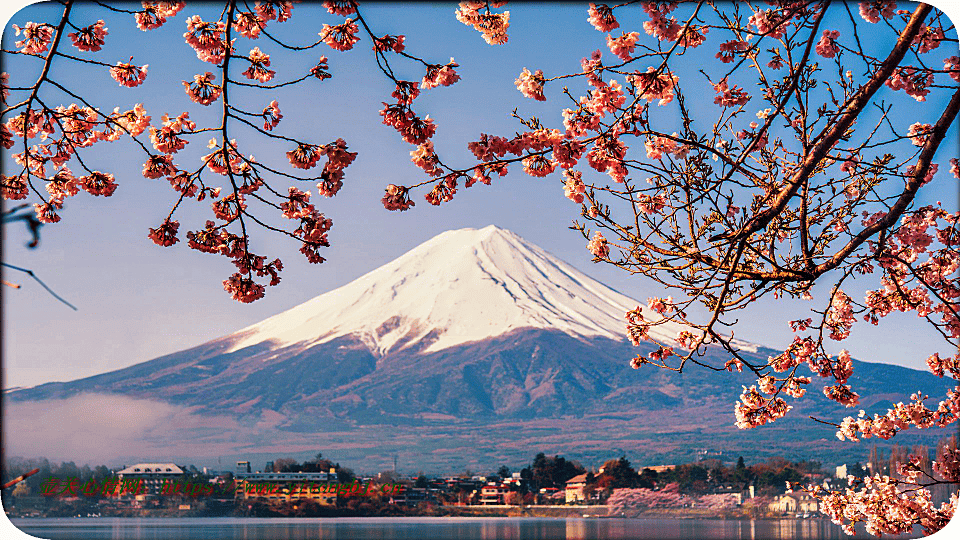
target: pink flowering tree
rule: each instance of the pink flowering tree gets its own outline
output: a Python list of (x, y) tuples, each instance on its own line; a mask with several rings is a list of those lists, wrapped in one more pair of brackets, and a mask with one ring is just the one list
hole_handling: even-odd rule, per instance
[[(944, 339), (922, 351), (933, 374), (960, 380), (960, 294), (957, 213), (918, 200), (918, 193), (938, 172), (937, 158), (949, 160), (950, 174), (960, 179), (956, 148), (940, 148), (960, 109), (960, 66), (955, 29), (943, 14), (926, 5), (881, 0), (850, 5), (823, 1), (771, 2), (765, 7), (694, 2), (629, 2), (613, 6), (590, 4), (587, 21), (605, 35), (610, 55), (598, 50), (584, 57), (577, 72), (550, 74), (524, 67), (515, 84), (527, 99), (561, 101), (563, 126), (551, 127), (513, 113), (526, 129), (511, 138), (485, 134), (468, 146), (479, 162), (470, 168), (450, 168), (425, 145), (414, 161), (436, 180), (412, 186), (389, 186), (388, 199), (426, 185), (431, 205), (450, 200), (459, 184), (487, 183), (516, 165), (535, 178), (559, 172), (566, 197), (581, 207), (582, 221), (576, 222), (594, 259), (652, 279), (675, 293), (625, 313), (632, 342), (653, 341), (656, 349), (631, 361), (681, 372), (691, 364), (719, 372), (749, 370), (758, 382), (744, 391), (734, 410), (738, 428), (755, 428), (783, 417), (818, 379), (825, 397), (852, 408), (860, 399), (849, 381), (853, 371), (850, 353), (828, 354), (827, 343), (846, 340), (858, 319), (875, 325), (892, 312), (913, 312), (933, 326)], [(909, 532), (918, 524), (929, 534), (942, 528), (953, 515), (960, 478), (960, 454), (939, 454), (931, 475), (922, 468), (923, 456), (912, 456), (889, 476), (877, 475), (841, 493), (810, 487), (822, 509), (851, 535), (858, 521), (872, 534)], [(959, 386), (943, 396), (916, 395), (888, 410), (825, 422), (836, 427), (839, 439), (891, 438), (904, 428), (942, 428), (959, 420)], [(796, 338), (783, 353), (759, 362), (742, 354), (728, 329), (738, 314), (764, 297), (809, 300), (811, 314), (789, 322)], [(679, 78), (686, 55), (713, 54), (697, 75)], [(653, 340), (650, 329), (671, 322), (684, 327), (672, 340)], [(912, 123), (899, 123), (887, 100), (912, 103)], [(845, 292), (866, 273), (877, 287), (858, 299)], [(711, 365), (702, 354), (707, 346), (722, 347), (730, 356), (725, 365)], [(934, 506), (928, 488), (947, 485), (953, 493), (950, 503)], [(830, 290), (819, 302), (810, 294), (814, 285)], [(584, 85), (579, 97), (569, 87), (578, 79)], [(712, 108), (704, 107), (703, 95), (712, 96)]]
[[(105, 20), (88, 21), (73, 0), (66, 0), (57, 19), (12, 26), (16, 48), (2, 53), (35, 59), (40, 75), (34, 80), (26, 68), (13, 72), (23, 80), (13, 80), (3, 72), (0, 142), (19, 167), (0, 176), (3, 199), (32, 203), (35, 224), (60, 223), (65, 200), (81, 193), (109, 198), (119, 186), (116, 171), (96, 170), (83, 157), (106, 143), (126, 138), (143, 157), (143, 178), (168, 181), (177, 196), (167, 216), (147, 233), (150, 240), (166, 248), (181, 241), (177, 212), (186, 200), (209, 201), (212, 214), (203, 226), (184, 234), (191, 249), (228, 258), (236, 269), (222, 284), (236, 301), (251, 302), (263, 297), (266, 287), (280, 283), (281, 260), (253, 252), (253, 237), (259, 229), (292, 237), (309, 263), (321, 263), (333, 221), (317, 209), (317, 197), (334, 197), (342, 186), (346, 170), (356, 157), (342, 138), (327, 141), (305, 140), (283, 134), (281, 104), (267, 97), (272, 90), (296, 85), (319, 85), (333, 76), (324, 53), (350, 50), (363, 39), (377, 68), (397, 86), (381, 114), (406, 142), (427, 147), (435, 129), (430, 119), (418, 116), (411, 103), (423, 91), (457, 82), (456, 62), (432, 63), (405, 52), (404, 36), (374, 34), (354, 1), (324, 1), (328, 18), (313, 41), (295, 43), (280, 37), (279, 27), (293, 15), (294, 3), (283, 0), (225, 2), (217, 19), (207, 20), (187, 13), (184, 42), (210, 70), (185, 76), (181, 89), (199, 109), (215, 109), (214, 121), (201, 124), (191, 118), (192, 110), (156, 118), (140, 104), (128, 110), (109, 110), (90, 91), (57, 78), (55, 66), (65, 64), (108, 73), (121, 87), (137, 88), (149, 74), (149, 65), (138, 65), (133, 58), (113, 64), (96, 54), (110, 37)], [(184, 18), (185, 3), (145, 1), (137, 8), (99, 4), (114, 13), (116, 24), (134, 24), (147, 35), (174, 17)], [(277, 72), (271, 68), (271, 51), (298, 52), (309, 64), (297, 64), (298, 71)], [(398, 60), (415, 65), (422, 76), (416, 81), (399, 80), (391, 67)], [(186, 146), (201, 144), (210, 149), (197, 166), (177, 157)], [(462, 20), (490, 32), (490, 16), (462, 9)], [(278, 142), (289, 149), (282, 156), (258, 156), (254, 153), (266, 141)], [(271, 224), (271, 215), (279, 215), (288, 227)], [(404, 209), (414, 203), (397, 200), (395, 208)], [(22, 204), (8, 213), (12, 215), (27, 206)], [(424, 152), (424, 164), (432, 158)]]
[[(655, 342), (654, 351), (631, 361), (681, 372), (692, 364), (716, 372), (749, 370), (758, 378), (735, 405), (736, 425), (747, 430), (777, 420), (818, 381), (826, 397), (851, 408), (858, 403), (849, 353), (828, 354), (829, 343), (846, 339), (857, 324), (877, 324), (891, 312), (914, 312), (939, 331), (943, 343), (922, 345), (931, 370), (940, 377), (960, 378), (958, 297), (958, 215), (917, 197), (942, 166), (960, 178), (955, 148), (940, 148), (960, 109), (960, 66), (955, 29), (943, 14), (927, 5), (893, 2), (772, 1), (767, 3), (645, 2), (583, 6), (586, 21), (604, 36), (608, 51), (588, 51), (572, 73), (546, 73), (532, 65), (518, 73), (516, 87), (524, 98), (557, 103), (562, 125), (514, 113), (521, 130), (514, 135), (479, 134), (468, 146), (475, 159), (468, 163), (451, 163), (435, 151), (436, 124), (415, 105), (419, 95), (458, 82), (457, 63), (422, 58), (407, 50), (403, 35), (384, 35), (368, 24), (355, 1), (329, 0), (316, 37), (296, 42), (281, 38), (280, 27), (296, 13), (288, 0), (226, 0), (213, 18), (187, 13), (183, 1), (104, 6), (126, 24), (135, 23), (146, 35), (176, 16), (186, 20), (184, 43), (209, 69), (183, 75), (182, 88), (196, 108), (157, 118), (142, 106), (110, 112), (89, 90), (58, 79), (54, 65), (69, 64), (107, 73), (121, 86), (135, 89), (150, 75), (149, 66), (97, 55), (110, 35), (104, 20), (85, 20), (74, 0), (63, 0), (58, 17), (15, 27), (15, 48), (3, 52), (36, 62), (39, 77), (16, 80), (3, 73), (0, 142), (19, 167), (0, 176), (3, 199), (31, 203), (38, 223), (60, 223), (65, 199), (76, 196), (110, 197), (120, 185), (116, 172), (89, 167), (83, 158), (94, 148), (122, 138), (143, 156), (143, 178), (168, 181), (177, 197), (169, 212), (146, 236), (160, 246), (171, 247), (182, 239), (177, 212), (185, 201), (210, 201), (211, 219), (184, 234), (191, 249), (228, 258), (235, 267), (223, 287), (236, 300), (252, 303), (280, 281), (281, 260), (253, 252), (257, 232), (289, 235), (309, 262), (320, 263), (332, 221), (317, 209), (318, 198), (336, 196), (356, 155), (343, 139), (305, 140), (284, 134), (284, 104), (268, 98), (269, 90), (294, 85), (320, 85), (334, 74), (325, 55), (362, 47), (394, 89), (378, 114), (411, 149), (411, 161), (425, 173), (419, 184), (386, 186), (382, 202), (387, 210), (408, 211), (418, 195), (434, 206), (450, 202), (459, 188), (490, 183), (514, 170), (536, 177), (558, 176), (566, 197), (581, 210), (580, 230), (594, 259), (655, 280), (673, 293), (625, 313), (630, 340)], [(828, 514), (850, 532), (859, 521), (873, 534), (940, 530), (952, 516), (953, 504), (933, 506), (928, 488), (960, 482), (960, 453), (940, 452), (929, 474), (912, 457), (895, 476), (875, 476), (842, 493), (811, 488)], [(841, 439), (890, 438), (906, 428), (943, 428), (959, 419), (959, 387), (942, 396), (917, 395), (885, 412), (821, 421), (835, 426)], [(760, 362), (742, 354), (728, 329), (739, 314), (764, 297), (808, 300), (811, 311), (790, 322), (796, 338), (783, 353)], [(451, 13), (492, 47), (508, 42), (510, 18), (503, 1), (464, 1)], [(301, 55), (311, 67), (291, 72), (270, 64), (275, 51)], [(199, 166), (186, 164), (177, 154), (189, 144), (209, 146)], [(650, 329), (670, 322), (685, 326), (671, 341), (654, 341)], [(702, 354), (707, 347), (721, 347), (730, 356), (725, 365), (711, 365)], [(866, 274), (877, 287), (862, 298), (852, 293), (854, 281)], [(287, 147), (284, 155), (255, 155), (266, 141)], [(913, 121), (902, 123), (892, 104), (910, 102)], [(813, 286), (830, 290), (823, 298), (812, 298)], [(695, 57), (700, 71), (680, 67)]]
[[(520, 120), (527, 130), (512, 138), (484, 135), (469, 146), (479, 161), (466, 183), (482, 181), (516, 163), (534, 177), (560, 172), (567, 198), (581, 207), (582, 221), (576, 222), (594, 259), (655, 280), (674, 293), (626, 313), (628, 332), (633, 342), (654, 341), (656, 349), (631, 361), (681, 372), (691, 364), (719, 372), (749, 370), (758, 382), (744, 391), (734, 410), (738, 428), (754, 428), (779, 419), (814, 385), (832, 400), (851, 408), (858, 404), (849, 352), (829, 355), (827, 343), (846, 340), (858, 320), (875, 325), (892, 312), (914, 312), (936, 328), (944, 341), (925, 345), (928, 366), (938, 377), (960, 378), (958, 213), (918, 202), (918, 193), (938, 172), (937, 158), (949, 160), (950, 174), (960, 179), (955, 148), (940, 148), (960, 109), (960, 62), (954, 28), (941, 13), (922, 3), (899, 6), (893, 1), (861, 2), (856, 11), (848, 4), (797, 1), (768, 5), (647, 2), (589, 6), (588, 21), (606, 37), (610, 55), (598, 50), (583, 59), (578, 73), (552, 74), (524, 69), (515, 82), (522, 95), (543, 102), (555, 81), (583, 80), (586, 90), (578, 97), (566, 86), (554, 93), (563, 105), (563, 127), (549, 128), (535, 118)], [(859, 521), (873, 534), (910, 532), (918, 524), (929, 534), (942, 528), (953, 515), (960, 472), (960, 454), (942, 453), (928, 474), (914, 455), (889, 476), (877, 475), (843, 492), (810, 487), (824, 511), (850, 534)], [(892, 438), (904, 428), (942, 428), (957, 421), (960, 410), (959, 386), (944, 396), (915, 395), (889, 410), (831, 421), (840, 439)], [(783, 353), (760, 362), (742, 354), (728, 329), (739, 313), (764, 297), (808, 300), (811, 314), (789, 322), (796, 338)], [(706, 48), (714, 57), (695, 76), (679, 77), (684, 56)], [(914, 102), (913, 123), (896, 122), (887, 99)], [(859, 299), (847, 294), (855, 280), (868, 273), (879, 287)], [(670, 341), (652, 339), (651, 327), (680, 322), (683, 329)], [(725, 365), (713, 365), (702, 357), (707, 346), (723, 348), (730, 356)], [(934, 506), (929, 487), (951, 485), (952, 502)], [(434, 171), (448, 191), (470, 170)], [(830, 290), (824, 298), (813, 299), (813, 286)], [(622, 28), (621, 21), (640, 21), (643, 28)], [(711, 96), (713, 107), (704, 113), (703, 95)]]

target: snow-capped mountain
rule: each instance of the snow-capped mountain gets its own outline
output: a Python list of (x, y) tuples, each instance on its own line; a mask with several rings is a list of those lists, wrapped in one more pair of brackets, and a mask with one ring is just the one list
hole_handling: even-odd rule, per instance
[[(624, 312), (647, 303), (618, 293), (508, 231), (492, 227), (444, 232), (387, 264), (346, 285), (240, 331), (179, 352), (92, 377), (6, 392), (6, 404), (70, 407), (80, 399), (83, 418), (98, 416), (88, 405), (101, 399), (106, 410), (117, 396), (179, 407), (167, 423), (176, 429), (146, 432), (161, 449), (180, 444), (221, 453), (297, 449), (353, 451), (354, 464), (375, 467), (392, 452), (408, 456), (410, 463), (456, 470), (468, 463), (491, 465), (528, 459), (536, 451), (560, 453), (594, 462), (621, 454), (644, 455), (647, 463), (692, 458), (696, 447), (743, 453), (745, 448), (759, 449), (752, 455), (806, 458), (847, 451), (830, 427), (807, 420), (807, 416), (837, 419), (849, 413), (813, 387), (807, 398), (796, 402), (791, 416), (763, 429), (744, 432), (733, 427), (733, 406), (744, 386), (756, 383), (755, 375), (693, 369), (678, 373), (648, 366), (632, 370), (629, 358), (652, 351), (653, 344), (631, 345), (625, 338)], [(931, 374), (900, 367), (856, 362), (852, 381), (865, 409), (881, 411), (919, 389), (930, 396), (942, 396), (951, 385)], [(779, 352), (738, 342), (745, 355), (759, 363)], [(709, 347), (702, 360), (720, 367), (729, 357), (718, 347)], [(669, 342), (682, 327), (666, 323), (650, 333)], [(82, 433), (84, 437), (101, 437), (104, 433)]]
[[(638, 303), (577, 270), (511, 232), (492, 225), (481, 229), (462, 229), (442, 233), (392, 261), (346, 285), (240, 331), (230, 352), (266, 342), (275, 347), (297, 346), (310, 347), (345, 336), (356, 336), (377, 356), (414, 346), (423, 352), (435, 352), (460, 344), (492, 338), (521, 328), (554, 329), (572, 336), (625, 339), (624, 312), (637, 307)], [(682, 327), (672, 323), (654, 327), (651, 336), (671, 341)]]

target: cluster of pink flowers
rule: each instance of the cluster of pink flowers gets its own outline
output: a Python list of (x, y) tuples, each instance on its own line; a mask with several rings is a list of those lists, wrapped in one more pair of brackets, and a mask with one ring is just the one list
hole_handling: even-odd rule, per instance
[(387, 210), (405, 211), (416, 204), (409, 198), (409, 190), (404, 187), (391, 184), (386, 188), (386, 192), (381, 202)]
[(179, 172), (173, 163), (170, 155), (162, 154), (160, 155), (150, 155), (144, 164), (142, 173), (145, 178), (152, 179), (156, 179), (165, 176), (171, 176)]
[(447, 65), (431, 65), (427, 67), (427, 71), (421, 82), (421, 89), (431, 89), (440, 86), (449, 86), (460, 80), (460, 75), (453, 69), (459, 66), (452, 57)]
[(723, 63), (730, 63), (736, 60), (737, 56), (749, 50), (749, 45), (746, 41), (738, 40), (730, 40), (720, 44), (719, 49), (715, 56)]
[(744, 386), (739, 400), (735, 406), (736, 426), (741, 429), (748, 429), (760, 426), (782, 417), (791, 409), (782, 398), (776, 397), (769, 399), (762, 396), (757, 390), (756, 386), (752, 386), (748, 389)]
[[(160, 129), (152, 128), (150, 134), (151, 140), (154, 147), (157, 151), (169, 154), (178, 152), (186, 146), (187, 141), (179, 137), (180, 134), (192, 132), (196, 127), (195, 122), (191, 121), (187, 112), (183, 112), (180, 116), (172, 120), (165, 114), (162, 118), (162, 125)], [(136, 127), (141, 129), (149, 123), (149, 118), (138, 114), (137, 116), (142, 122), (131, 123), (133, 127)], [(134, 135), (139, 134), (128, 124), (127, 129)], [(146, 122), (142, 121), (144, 118)]]
[(379, 38), (374, 38), (374, 45), (373, 49), (377, 52), (384, 52), (391, 51), (396, 53), (400, 53), (404, 51), (405, 47), (404, 41), (406, 36), (402, 35), (394, 36), (386, 35)]
[(668, 296), (667, 298), (652, 297), (648, 298), (648, 305), (650, 309), (664, 316), (674, 310), (673, 298)]
[(194, 82), (183, 81), (183, 85), (186, 93), (191, 100), (202, 105), (209, 105), (218, 99), (221, 94), (222, 90), (220, 86), (213, 83), (215, 76), (210, 72), (206, 72), (202, 75), (198, 74), (194, 76)]
[(925, 143), (933, 127), (931, 124), (921, 123), (913, 123), (908, 130), (908, 136), (913, 144), (916, 146), (923, 146)]
[(321, 4), (332, 14), (342, 16), (348, 16), (357, 12), (352, 1), (350, 0), (326, 0)]
[(587, 160), (589, 165), (599, 172), (606, 172), (616, 183), (623, 183), (628, 173), (624, 161), (627, 149), (626, 145), (618, 138), (606, 136), (601, 136), (595, 141), (593, 146), (587, 154)]
[(450, 174), (445, 177), (442, 181), (437, 183), (425, 197), (428, 203), (437, 206), (444, 202), (449, 202), (453, 197), (456, 192), (457, 184), (456, 175)]
[(429, 140), (418, 146), (415, 150), (410, 152), (412, 162), (424, 171), (428, 176), (438, 177), (443, 175), (443, 171), (439, 166), (439, 160), (434, 151), (433, 142)]
[(329, 241), (327, 235), (328, 231), (332, 228), (332, 220), (324, 217), (321, 213), (314, 211), (307, 215), (300, 216), (300, 226), (294, 231), (294, 235), (300, 238), (303, 242), (299, 251), (304, 254), (309, 263), (316, 264), (323, 263), (325, 259), (319, 255), (319, 247), (329, 247)]
[[(639, 345), (641, 341), (645, 341), (650, 339), (648, 333), (649, 329), (651, 325), (645, 320), (642, 314), (642, 308), (639, 306), (634, 309), (626, 312), (625, 316), (627, 323), (627, 330), (629, 339), (634, 346)], [(639, 364), (646, 363), (642, 356), (638, 356), (635, 360), (637, 362), (631, 362), (632, 367), (638, 368)]]
[(857, 489), (860, 481), (854, 477), (848, 477), (848, 481), (854, 486), (843, 491), (829, 491), (819, 486), (812, 487), (810, 492), (820, 500), (820, 510), (849, 535), (855, 535), (854, 524), (863, 522), (867, 533), (878, 536), (885, 534), (897, 535), (911, 533), (915, 525), (920, 525), (926, 534), (931, 534), (943, 528), (952, 517), (957, 503), (957, 493), (952, 494), (951, 501), (942, 503), (939, 508), (933, 505), (929, 490), (915, 490), (903, 491), (899, 490), (900, 481), (885, 475), (877, 475), (863, 479), (861, 488)]
[(158, 28), (164, 24), (168, 18), (174, 16), (185, 7), (185, 2), (181, 1), (172, 2), (166, 1), (152, 1), (144, 0), (142, 3), (143, 11), (137, 12), (134, 16), (136, 21), (137, 27), (143, 31), (147, 31), (153, 29)]
[[(284, 22), (292, 16), (293, 2), (286, 0), (261, 0), (257, 2), (255, 9), (260, 18), (265, 21), (276, 20), (279, 22)], [(345, 13), (337, 13), (345, 16), (351, 12)], [(330, 12), (330, 7), (325, 5), (328, 9)]]
[(522, 163), (524, 172), (535, 177), (545, 177), (554, 171), (557, 165), (552, 161), (540, 154), (533, 154), (522, 159)]
[(228, 45), (224, 40), (224, 34), (226, 30), (226, 24), (222, 22), (204, 22), (198, 14), (187, 19), (187, 31), (183, 35), (185, 42), (193, 48), (201, 61), (217, 64), (221, 63), (228, 52), (232, 52), (232, 43)]
[(714, 103), (726, 107), (745, 105), (751, 98), (741, 87), (734, 85), (731, 89), (728, 85), (727, 78), (723, 78), (719, 83), (713, 85), (715, 90), (719, 94), (714, 98)]
[(855, 319), (851, 304), (851, 298), (839, 289), (832, 297), (831, 304), (828, 310), (825, 322), (831, 330), (831, 338), (838, 341), (846, 339), (849, 335)]
[(672, 102), (675, 96), (675, 90), (678, 80), (677, 76), (668, 71), (658, 70), (651, 66), (645, 73), (637, 72), (631, 75), (627, 76), (627, 80), (636, 87), (638, 95), (649, 102), (659, 98), (658, 104), (662, 106)]
[(607, 45), (613, 54), (625, 61), (631, 60), (631, 53), (635, 50), (635, 45), (640, 36), (639, 32), (625, 32), (620, 36), (614, 39), (611, 34), (607, 36)]
[(821, 39), (816, 46), (816, 53), (825, 58), (833, 58), (840, 50), (840, 48), (835, 41), (840, 35), (839, 31), (824, 30)]
[(108, 34), (107, 29), (103, 20), (98, 20), (95, 24), (88, 26), (68, 35), (71, 39), (75, 47), (82, 51), (90, 51), (92, 52), (99, 51), (105, 43), (104, 37)]
[(541, 101), (547, 100), (543, 94), (544, 79), (542, 69), (532, 73), (525, 67), (515, 82), (517, 88), (525, 97)]
[(578, 204), (582, 204), (584, 199), (584, 194), (586, 190), (586, 187), (582, 179), (582, 173), (567, 169), (562, 172), (565, 179), (564, 190), (565, 197)]
[(789, 27), (789, 22), (779, 13), (775, 10), (759, 10), (749, 18), (748, 23), (756, 27), (758, 33), (768, 36), (775, 39), (779, 39), (785, 35)]
[(263, 110), (261, 115), (264, 121), (263, 128), (268, 131), (271, 130), (278, 125), (283, 116), (281, 113), (278, 102), (276, 100), (272, 100)]
[(916, 38), (913, 43), (917, 45), (919, 53), (926, 53), (939, 47), (940, 43), (946, 39), (942, 29), (940, 26), (931, 27), (929, 26), (924, 28)]
[(907, 405), (900, 401), (883, 415), (875, 414), (871, 419), (864, 410), (857, 418), (847, 417), (841, 423), (836, 434), (838, 439), (857, 441), (875, 436), (885, 440), (893, 437), (898, 432), (913, 426), (922, 429), (933, 427), (944, 427), (957, 421), (960, 410), (960, 394), (955, 390), (949, 390), (945, 399), (939, 403), (936, 409), (931, 409), (925, 406), (924, 401), (927, 397), (917, 393), (911, 396), (912, 402)]
[(675, 17), (665, 17), (677, 6), (677, 2), (644, 2), (640, 5), (652, 20), (643, 22), (644, 29), (647, 34), (655, 37), (660, 41), (677, 41), (679, 37), (682, 27), (677, 21)]
[(952, 56), (944, 59), (944, 69), (953, 80), (960, 82), (960, 56)]
[(600, 4), (590, 3), (588, 10), (588, 22), (596, 29), (601, 32), (608, 32), (619, 27), (619, 24), (616, 19), (611, 8), (605, 4)]
[[(647, 139), (645, 142), (646, 153), (648, 158), (657, 160), (662, 159), (664, 154), (669, 154), (679, 152), (680, 145), (676, 141), (669, 137), (661, 136), (655, 136)], [(676, 136), (676, 132), (672, 135)]]
[(289, 187), (288, 196), (286, 201), (280, 204), (280, 208), (284, 217), (290, 219), (299, 219), (313, 214), (315, 207), (309, 201), (311, 195), (309, 191), (304, 192), (295, 187)]
[(926, 95), (930, 92), (929, 86), (934, 83), (934, 74), (912, 68), (897, 68), (891, 76), (886, 82), (887, 86), (894, 90), (903, 90), (909, 95), (919, 102), (926, 101)]
[[(493, 13), (488, 10), (499, 8), (506, 4), (506, 0), (467, 0), (460, 3), (455, 15), (458, 21), (475, 29), (481, 33), (485, 41), (492, 46), (506, 43), (508, 39), (507, 31), (509, 27), (509, 11), (501, 13)], [(481, 13), (481, 9), (486, 11)]]
[(586, 101), (582, 102), (584, 107), (601, 118), (608, 113), (615, 112), (624, 104), (626, 97), (620, 84), (612, 80), (608, 84), (598, 80), (594, 85), (595, 87), (590, 93), (590, 99)]
[(32, 22), (27, 22), (23, 28), (16, 25), (12, 25), (16, 36), (23, 34), (23, 39), (14, 44), (23, 54), (39, 54), (46, 51), (53, 38), (53, 26), (43, 23), (39, 24)]
[(893, 0), (875, 0), (868, 2), (859, 2), (859, 13), (864, 20), (870, 23), (878, 23), (882, 18), (887, 19), (892, 19), (896, 12), (896, 2)]
[(110, 74), (121, 86), (132, 87), (138, 86), (146, 79), (148, 65), (137, 66), (130, 63), (118, 62), (116, 66), (110, 68)]
[(436, 131), (436, 127), (428, 116), (422, 119), (414, 113), (411, 107), (412, 102), (420, 94), (416, 83), (408, 81), (397, 81), (395, 90), (392, 95), (397, 99), (397, 104), (388, 104), (384, 102), (384, 108), (379, 112), (383, 119), (382, 123), (392, 127), (400, 134), (403, 140), (411, 144), (419, 145), (432, 138)]
[(233, 28), (243, 36), (249, 39), (258, 39), (262, 30), (264, 29), (266, 22), (256, 12), (242, 11), (235, 14), (233, 24)]
[(253, 80), (257, 80), (263, 83), (270, 81), (275, 76), (275, 71), (266, 69), (270, 67), (270, 56), (262, 52), (258, 46), (250, 51), (248, 58), (250, 65), (242, 74), (247, 78)]
[(609, 244), (600, 231), (596, 231), (594, 235), (586, 246), (589, 252), (599, 259), (604, 259), (609, 257)]
[(319, 34), (324, 42), (332, 48), (339, 51), (346, 51), (352, 49), (354, 45), (360, 39), (356, 34), (359, 30), (358, 25), (348, 18), (345, 22), (338, 25), (331, 26), (327, 24), (323, 25), (322, 30)]
[(933, 470), (944, 479), (950, 482), (960, 482), (960, 450), (947, 448), (939, 459), (933, 463)]
[(168, 247), (173, 245), (178, 242), (177, 233), (180, 223), (174, 220), (167, 218), (156, 228), (150, 228), (148, 236), (155, 244), (164, 247)]

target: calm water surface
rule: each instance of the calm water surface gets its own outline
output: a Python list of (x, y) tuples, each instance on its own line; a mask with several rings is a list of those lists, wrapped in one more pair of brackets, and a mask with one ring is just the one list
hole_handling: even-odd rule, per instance
[(51, 540), (133, 539), (138, 540), (257, 540), (261, 539), (284, 540), (344, 539), (355, 540), (389, 539), (488, 540), (502, 539), (575, 540), (689, 539), (694, 540), (724, 539), (747, 540), (806, 539), (847, 539), (839, 527), (824, 519), (744, 520), (719, 520), (554, 518), (248, 518), (39, 518), (11, 520), (18, 528), (34, 536)]

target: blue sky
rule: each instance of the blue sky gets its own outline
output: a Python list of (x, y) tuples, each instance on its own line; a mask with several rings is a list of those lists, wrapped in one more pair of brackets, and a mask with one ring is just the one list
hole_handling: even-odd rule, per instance
[[(41, 248), (28, 251), (23, 228), (4, 226), (3, 261), (34, 270), (48, 284), (80, 309), (75, 313), (18, 273), (5, 272), (5, 278), (23, 284), (20, 290), (3, 289), (3, 348), (5, 388), (88, 376), (141, 362), (222, 336), (333, 289), (389, 261), (444, 230), (493, 224), (513, 231), (596, 278), (641, 301), (660, 293), (657, 286), (611, 267), (591, 263), (580, 234), (567, 228), (580, 209), (564, 197), (558, 173), (540, 180), (515, 171), (490, 186), (476, 185), (437, 209), (416, 195), (417, 207), (405, 213), (386, 212), (379, 203), (385, 184), (419, 182), (423, 174), (408, 160), (411, 147), (380, 121), (377, 113), (393, 87), (377, 70), (366, 39), (351, 52), (339, 53), (323, 45), (300, 60), (272, 54), (278, 81), (294, 77), (321, 54), (327, 55), (334, 78), (321, 83), (312, 80), (284, 92), (261, 93), (252, 104), (279, 99), (284, 118), (277, 130), (287, 135), (322, 143), (342, 136), (359, 156), (347, 170), (341, 193), (316, 205), (334, 221), (324, 265), (308, 265), (292, 241), (262, 230), (255, 233), (253, 250), (284, 260), (283, 282), (251, 306), (234, 302), (223, 292), (221, 282), (234, 270), (228, 260), (189, 250), (184, 242), (162, 249), (146, 239), (147, 229), (158, 225), (176, 199), (165, 180), (145, 180), (140, 173), (144, 157), (127, 140), (100, 146), (85, 155), (93, 166), (115, 173), (120, 188), (109, 200), (80, 195), (68, 201), (59, 224), (43, 227)], [(548, 86), (546, 104), (522, 98), (513, 81), (524, 67), (554, 75), (579, 69), (579, 60), (599, 48), (609, 57), (603, 35), (588, 25), (585, 5), (512, 4), (508, 44), (491, 48), (476, 31), (456, 21), (453, 4), (382, 5), (369, 7), (364, 15), (378, 34), (406, 34), (407, 50), (439, 64), (454, 56), (462, 80), (453, 86), (425, 92), (416, 102), (416, 111), (434, 118), (439, 128), (434, 140), (439, 153), (460, 166), (472, 163), (465, 146), (482, 132), (510, 136), (521, 127), (509, 115), (515, 106), (523, 116), (538, 115), (548, 127), (560, 127), (560, 86)], [(219, 112), (189, 103), (179, 81), (214, 67), (199, 61), (182, 40), (186, 12), (212, 13), (210, 5), (180, 13), (163, 27), (145, 34), (136, 28), (131, 17), (112, 15), (93, 5), (77, 6), (80, 21), (107, 20), (107, 45), (97, 58), (110, 63), (134, 55), (135, 64), (150, 64), (147, 82), (138, 89), (119, 88), (106, 72), (59, 66), (53, 76), (83, 87), (106, 110), (142, 102), (156, 121), (165, 112), (175, 115), (187, 109), (197, 121)], [(856, 358), (920, 367), (938, 337), (914, 316), (891, 316), (878, 328), (859, 322), (844, 345)], [(789, 310), (790, 303), (764, 302), (735, 326), (737, 337), (777, 348), (793, 338), (786, 321), (807, 312)], [(957, 146), (955, 128), (938, 156), (941, 171), (925, 202), (942, 199), (949, 210), (956, 206), (956, 185), (945, 164)], [(299, 42), (312, 41), (319, 30), (318, 18), (304, 16), (320, 6), (297, 5), (284, 33)], [(897, 105), (892, 119), (904, 130), (922, 110), (933, 116), (944, 92), (921, 105), (883, 90)], [(15, 14), (4, 28), (4, 47), (12, 47), (10, 25), (57, 16), (59, 5), (36, 5)], [(210, 212), (208, 203), (187, 203), (178, 214), (182, 233), (199, 227)], [(704, 58), (711, 57), (717, 44), (709, 40), (707, 48), (691, 56), (679, 76), (695, 76)], [(258, 159), (281, 164), (286, 147), (267, 144), (255, 150)], [(422, 67), (400, 62), (398, 75), (412, 79), (422, 76)], [(190, 163), (207, 150), (199, 140), (178, 159)], [(242, 40), (240, 53), (258, 45), (271, 54), (278, 48)], [(6, 70), (35, 70), (36, 63), (11, 63)], [(627, 30), (639, 30), (640, 18), (621, 20)], [(338, 18), (322, 14), (319, 20), (336, 24)], [(936, 50), (934, 63), (949, 53)]]

